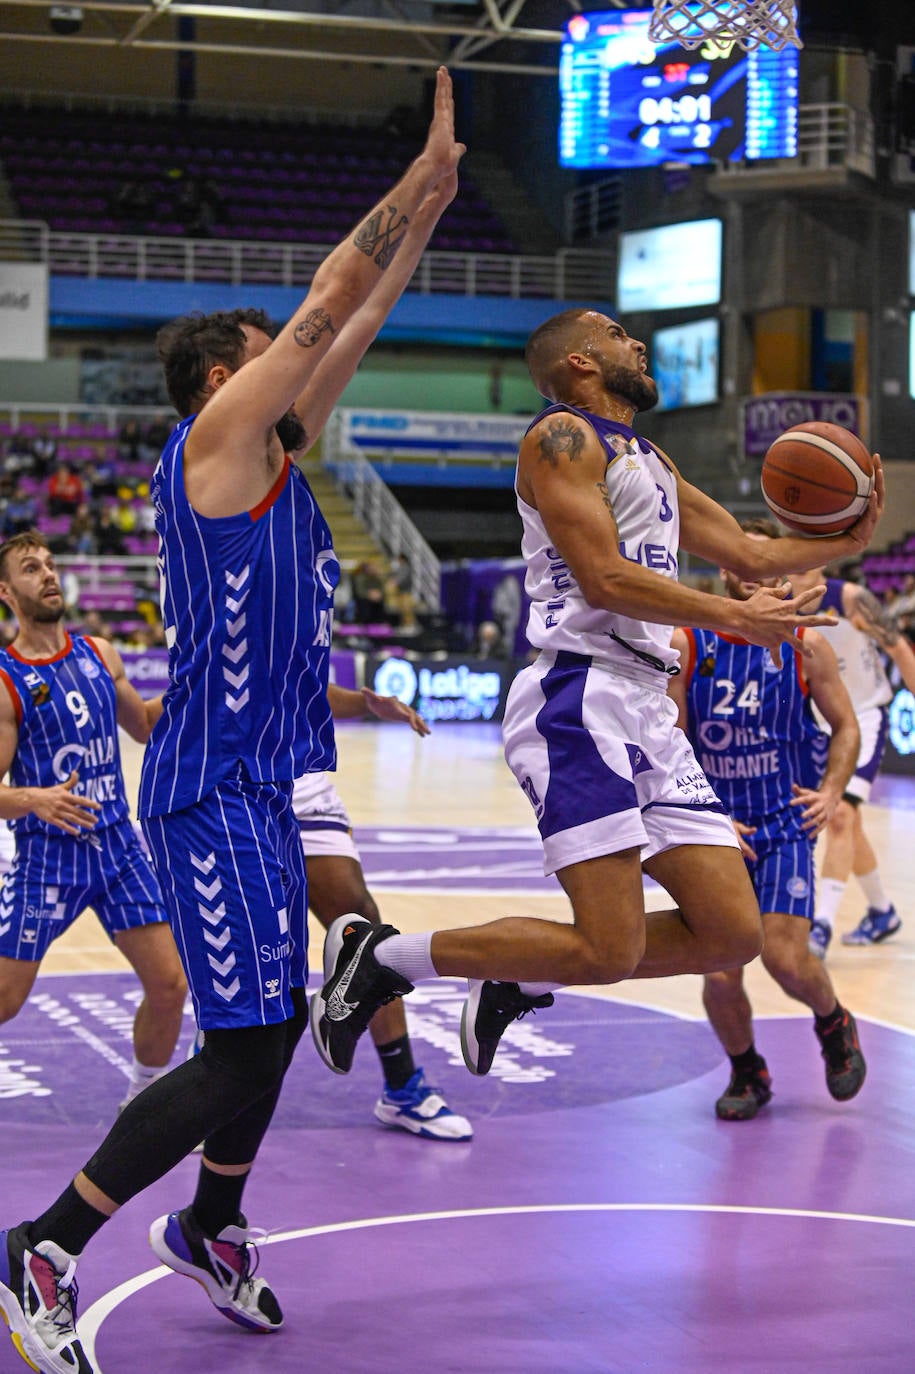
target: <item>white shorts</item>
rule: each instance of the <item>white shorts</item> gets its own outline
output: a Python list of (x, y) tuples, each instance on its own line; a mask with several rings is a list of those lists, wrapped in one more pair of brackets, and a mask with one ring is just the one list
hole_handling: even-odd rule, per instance
[(293, 783), (293, 809), (298, 822), (305, 856), (324, 856), (347, 857), (359, 862), (359, 853), (352, 837), (352, 824), (347, 811), (328, 774), (321, 772), (302, 776)]
[(588, 656), (562, 652), (545, 654), (516, 677), (509, 691), (502, 730), (508, 765), (534, 807), (544, 846), (544, 872), (549, 875), (576, 862), (639, 847), (642, 861), (675, 846), (694, 844), (739, 847), (730, 821), (699, 764), (684, 733), (676, 725), (677, 709), (664, 691), (596, 665)]
[(844, 794), (866, 802), (869, 798), (873, 783), (878, 773), (885, 749), (888, 731), (888, 706), (879, 706), (862, 710), (857, 716), (861, 740), (861, 744), (855, 772), (844, 790)]

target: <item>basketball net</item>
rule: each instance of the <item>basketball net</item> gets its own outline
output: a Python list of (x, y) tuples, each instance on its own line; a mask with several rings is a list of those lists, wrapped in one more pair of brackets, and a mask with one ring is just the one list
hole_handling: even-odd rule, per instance
[(653, 12), (648, 33), (649, 42), (661, 44), (673, 38), (684, 49), (693, 50), (708, 42), (721, 46), (735, 43), (746, 52), (763, 47), (778, 51), (790, 44), (799, 49), (803, 46), (796, 29), (796, 7), (793, 0), (653, 0)]

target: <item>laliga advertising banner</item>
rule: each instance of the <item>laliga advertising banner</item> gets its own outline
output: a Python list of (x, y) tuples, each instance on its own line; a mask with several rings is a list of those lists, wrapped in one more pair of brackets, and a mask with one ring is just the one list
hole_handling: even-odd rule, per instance
[(13, 360), (46, 361), (48, 353), (48, 269), (45, 263), (0, 262), (0, 358)]
[(841, 426), (867, 441), (866, 398), (844, 393), (773, 392), (741, 399), (742, 422), (740, 429), (743, 441), (743, 451), (746, 458), (762, 458), (776, 438), (795, 425), (807, 422), (827, 422)]
[(388, 657), (371, 657), (366, 660), (365, 682), (381, 695), (392, 695), (413, 708), (429, 723), (498, 721), (502, 719), (507, 692), (517, 666), (492, 660), (467, 659), (455, 656), (443, 659), (413, 660), (392, 656)]
[(366, 457), (391, 454), (437, 457), (448, 454), (457, 457), (514, 459), (521, 439), (530, 421), (526, 416), (481, 416), (456, 413), (436, 412), (360, 410), (341, 408), (336, 413), (336, 436), (344, 451), (358, 450)]

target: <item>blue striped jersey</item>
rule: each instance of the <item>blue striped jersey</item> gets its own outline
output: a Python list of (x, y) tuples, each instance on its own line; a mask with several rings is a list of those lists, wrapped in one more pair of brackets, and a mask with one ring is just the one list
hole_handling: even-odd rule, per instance
[(769, 651), (738, 638), (700, 629), (687, 629), (688, 661), (683, 667), (687, 680), (688, 732), (699, 762), (722, 803), (733, 818), (758, 827), (750, 842), (757, 851), (768, 841), (777, 843), (804, 837), (799, 807), (791, 806), (793, 782), (805, 785), (801, 762), (816, 729), (807, 685), (802, 674), (800, 656), (783, 647), (781, 668), (776, 666)]
[(253, 781), (290, 782), (303, 773), (335, 768), (334, 730), (326, 695), (332, 630), (333, 596), (340, 574), (329, 528), (303, 475), (288, 459), (273, 488), (255, 509), (227, 518), (206, 518), (191, 508), (184, 487), (183, 453), (193, 416), (175, 428), (156, 467), (151, 488), (158, 536), (161, 609), (169, 653), (169, 685), (164, 696), (163, 713), (152, 732), (143, 761), (138, 811), (141, 816), (165, 815), (199, 801), (218, 783), (240, 773)]
[[(116, 710), (116, 695), (113, 679), (91, 639), (67, 634), (65, 649), (50, 659), (26, 660), (12, 648), (0, 650), (0, 677), (11, 698), (18, 723), (18, 744), (9, 772), (10, 784), (19, 787), (49, 787), (64, 782), (75, 769), (80, 777), (73, 791), (102, 803), (94, 832), (128, 818), (128, 808), (121, 765)], [(10, 823), (17, 835), (43, 833), (60, 837), (64, 832), (31, 813)]]
[[(589, 605), (572, 571), (552, 544), (541, 515), (515, 492), (523, 528), (522, 551), (527, 566), (525, 588), (532, 602), (526, 634), (531, 644), (544, 651), (567, 651), (588, 655), (635, 678), (665, 685), (664, 667), (676, 664), (677, 656), (670, 646), (672, 628)], [(623, 556), (675, 581), (678, 575), (679, 514), (676, 475), (661, 455), (628, 426), (567, 405), (550, 406), (536, 417), (529, 429), (555, 414), (559, 417), (565, 412), (580, 416), (592, 426), (606, 452), (607, 464), (605, 479)]]

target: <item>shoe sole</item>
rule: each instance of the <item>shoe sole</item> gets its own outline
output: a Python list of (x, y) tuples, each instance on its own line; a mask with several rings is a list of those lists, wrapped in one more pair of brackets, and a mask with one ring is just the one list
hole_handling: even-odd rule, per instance
[[(73, 1366), (68, 1362), (58, 1361), (53, 1365), (48, 1362), (49, 1356), (48, 1352), (37, 1347), (20, 1305), (13, 1292), (0, 1280), (0, 1316), (9, 1329), (12, 1344), (23, 1361), (39, 1374), (61, 1374), (61, 1371), (72, 1370)], [(88, 1360), (83, 1351), (83, 1357), (88, 1367)]]
[(172, 1271), (192, 1279), (202, 1287), (215, 1308), (229, 1320), (249, 1331), (259, 1334), (270, 1334), (281, 1329), (281, 1324), (277, 1326), (260, 1324), (230, 1306), (224, 1305), (224, 1291), (215, 1279), (208, 1279), (198, 1266), (189, 1263), (171, 1251), (165, 1239), (169, 1217), (162, 1217), (152, 1223), (149, 1233), (149, 1243), (156, 1257)]
[(902, 922), (900, 921), (898, 925), (884, 932), (871, 937), (867, 937), (859, 940), (851, 938), (847, 935), (842, 937), (841, 943), (847, 947), (864, 947), (881, 943), (897, 934), (901, 930)]
[(483, 981), (468, 983), (469, 990), (462, 1012), (460, 1036), (463, 1059), (468, 1070), (475, 1076), (486, 1076), (491, 1065), (484, 1069), (479, 1067), (480, 1046), (473, 1031), (482, 993)]
[(334, 973), (342, 946), (343, 929), (359, 920), (369, 928), (371, 924), (360, 917), (351, 914), (338, 917), (328, 929), (324, 944), (323, 963), (324, 983), (321, 990), (313, 995), (309, 1004), (309, 1022), (315, 1047), (322, 1061), (332, 1072), (342, 1075), (346, 1074), (350, 1069), (336, 1065), (330, 1056), (321, 1035), (321, 1021), (325, 1014), (326, 1000), (323, 996), (324, 989)]

